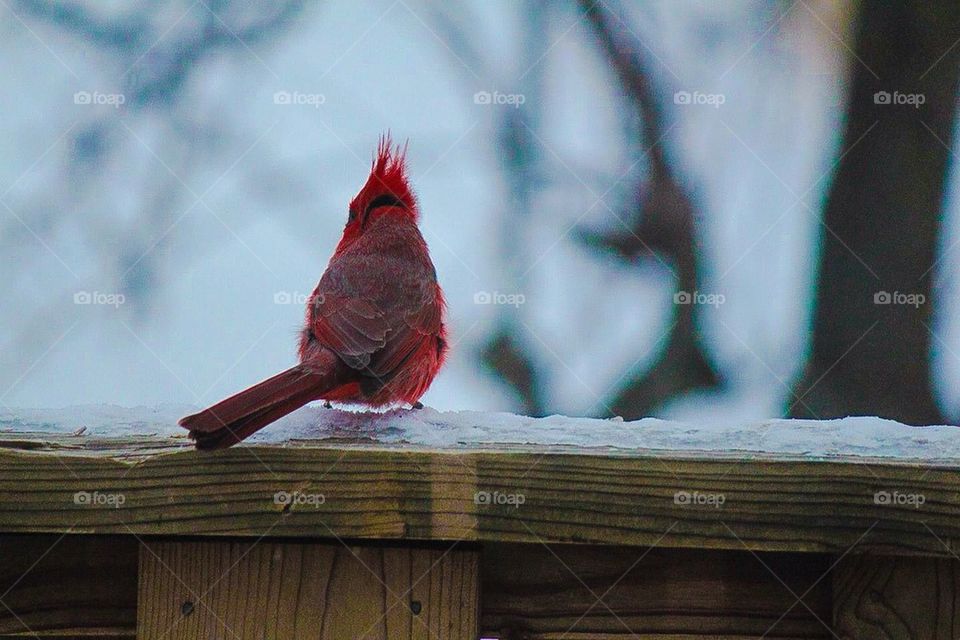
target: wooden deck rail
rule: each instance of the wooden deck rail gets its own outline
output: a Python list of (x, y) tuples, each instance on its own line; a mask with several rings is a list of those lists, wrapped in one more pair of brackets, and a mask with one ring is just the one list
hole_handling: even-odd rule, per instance
[(196, 453), (164, 416), (126, 423), (128, 428), (93, 424), (79, 436), (63, 432), (76, 424), (0, 413), (0, 636), (159, 638), (570, 638), (960, 638), (960, 428), (915, 428), (862, 419), (825, 423), (783, 421), (714, 430), (649, 420), (635, 423), (435, 413), (365, 416), (310, 408), (256, 443), (213, 454)]

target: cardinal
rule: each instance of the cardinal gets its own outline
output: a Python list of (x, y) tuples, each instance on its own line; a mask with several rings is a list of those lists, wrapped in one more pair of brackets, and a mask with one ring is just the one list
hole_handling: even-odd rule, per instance
[(198, 449), (207, 450), (230, 447), (283, 416), (312, 401), (323, 400), (377, 407), (405, 404), (421, 409), (420, 400), (443, 364), (447, 351), (444, 299), (427, 246), (418, 227), (419, 208), (407, 177), (406, 147), (394, 146), (388, 135), (382, 137), (365, 184), (349, 204), (347, 221), (341, 238), (326, 269), (308, 301), (305, 322), (299, 338), (299, 363), (198, 413), (182, 418), (178, 423), (189, 431)]

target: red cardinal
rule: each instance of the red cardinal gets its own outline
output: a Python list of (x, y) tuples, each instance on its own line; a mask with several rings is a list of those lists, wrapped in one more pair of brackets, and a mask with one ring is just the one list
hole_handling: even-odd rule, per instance
[(383, 137), (366, 183), (349, 205), (349, 216), (341, 239), (307, 306), (305, 324), (299, 340), (299, 364), (195, 414), (182, 418), (178, 423), (189, 430), (199, 450), (231, 447), (272, 422), (310, 402), (322, 399), (377, 407), (404, 402), (420, 408), (420, 400), (444, 362), (447, 346), (444, 322), (445, 303), (425, 241), (419, 231), (417, 202), (406, 177), (405, 148), (393, 147), (389, 137)]

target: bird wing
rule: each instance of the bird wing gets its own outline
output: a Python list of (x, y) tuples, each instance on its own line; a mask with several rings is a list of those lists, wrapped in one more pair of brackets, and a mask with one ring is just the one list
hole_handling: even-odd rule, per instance
[(311, 329), (318, 341), (335, 351), (349, 366), (385, 381), (423, 341), (441, 333), (442, 304), (433, 267), (429, 262), (394, 253), (366, 254), (345, 254), (331, 264), (318, 285), (312, 303)]

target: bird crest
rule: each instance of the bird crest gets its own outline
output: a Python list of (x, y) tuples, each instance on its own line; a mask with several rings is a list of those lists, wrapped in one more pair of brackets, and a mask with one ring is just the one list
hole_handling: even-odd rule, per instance
[(350, 204), (351, 208), (355, 208), (359, 213), (366, 213), (378, 206), (399, 206), (409, 211), (413, 217), (417, 218), (417, 201), (408, 181), (406, 161), (407, 143), (402, 146), (393, 144), (389, 133), (381, 136), (375, 156), (372, 162), (370, 174), (364, 186)]

